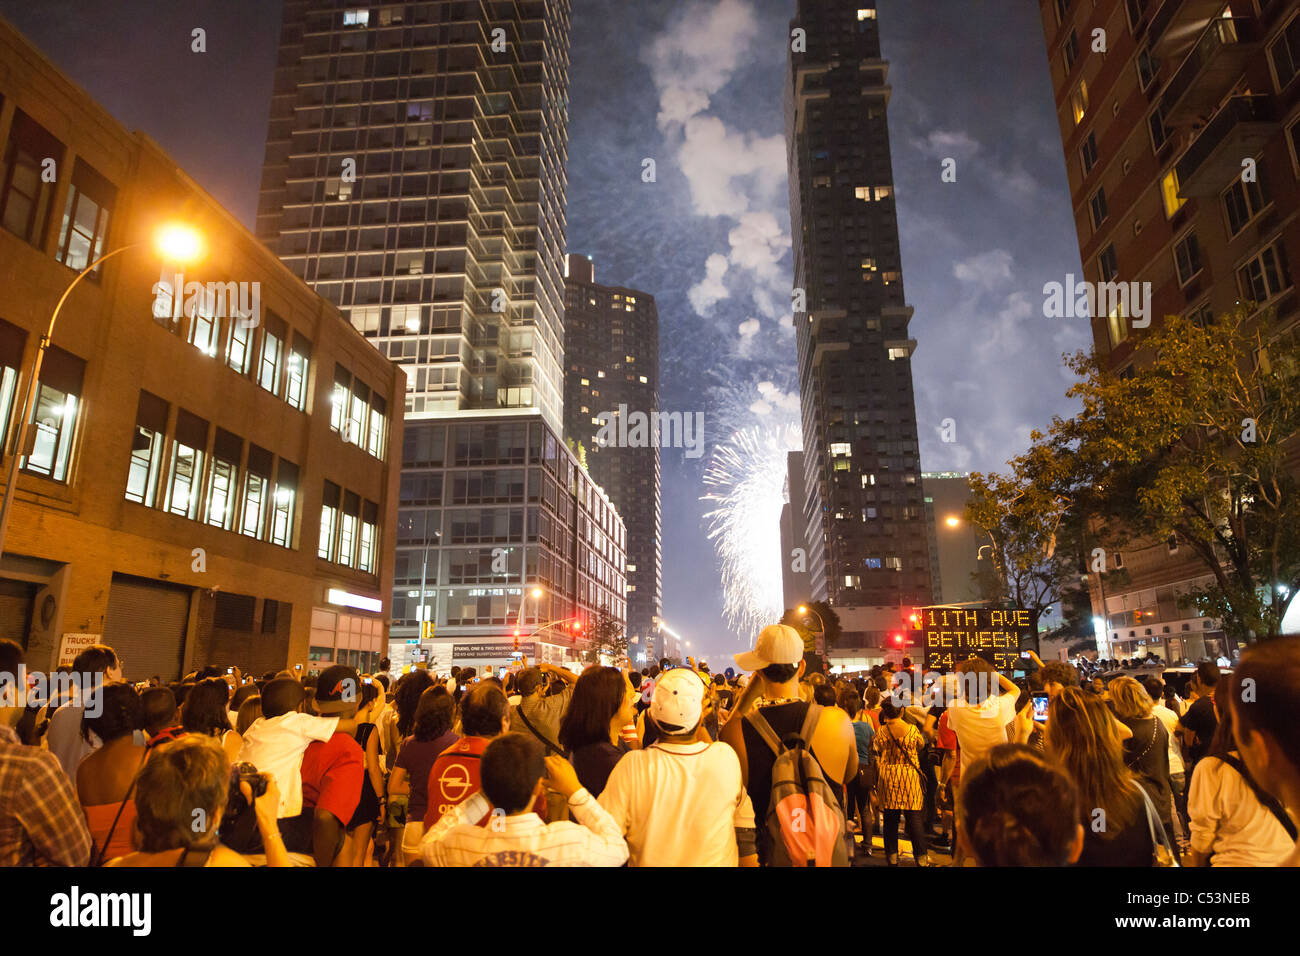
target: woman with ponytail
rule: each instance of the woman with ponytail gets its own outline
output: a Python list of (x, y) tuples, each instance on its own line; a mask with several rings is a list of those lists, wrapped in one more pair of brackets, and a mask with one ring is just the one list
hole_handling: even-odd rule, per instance
[(86, 816), (93, 843), (90, 863), (97, 866), (112, 858), (132, 852), (131, 835), (136, 816), (134, 789), (137, 774), (147, 754), (147, 748), (134, 742), (135, 731), (142, 728), (142, 714), (139, 696), (132, 685), (118, 682), (101, 685), (88, 699), (82, 718), (82, 734), (87, 743), (92, 743), (92, 735), (103, 743), (79, 764), (76, 775), (77, 795)]

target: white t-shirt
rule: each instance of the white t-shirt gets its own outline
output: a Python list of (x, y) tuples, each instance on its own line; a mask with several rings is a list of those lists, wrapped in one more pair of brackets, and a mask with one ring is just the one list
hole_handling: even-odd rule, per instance
[(298, 712), (291, 712), (272, 718), (258, 718), (244, 734), (237, 762), (249, 761), (261, 771), (273, 775), (280, 793), (279, 818), (298, 816), (302, 810), (301, 760), (307, 746), (313, 741), (328, 741), (338, 725), (338, 717), (321, 717)]
[(627, 753), (616, 764), (599, 799), (626, 837), (632, 866), (737, 866), (740, 858), (734, 829), (755, 827), (752, 803), (743, 783), (739, 760), (733, 748), (722, 742), (695, 742), (687, 744), (657, 743), (646, 749)]
[(1153, 707), (1152, 714), (1160, 720), (1168, 732), (1168, 742), (1170, 774), (1185, 773), (1185, 767), (1175, 732), (1178, 722), (1178, 715), (1162, 704), (1158, 704)]
[(949, 728), (957, 735), (961, 756), (961, 770), (964, 777), (968, 769), (986, 756), (995, 746), (1008, 742), (1006, 728), (1016, 717), (1016, 694), (1005, 692), (988, 698), (977, 706), (963, 700), (956, 701), (947, 711)]
[(1261, 804), (1248, 784), (1236, 770), (1219, 759), (1206, 756), (1196, 763), (1188, 799), (1191, 847), (1198, 852), (1211, 854), (1211, 866), (1266, 867), (1283, 866), (1296, 849), (1283, 826), (1269, 809)]

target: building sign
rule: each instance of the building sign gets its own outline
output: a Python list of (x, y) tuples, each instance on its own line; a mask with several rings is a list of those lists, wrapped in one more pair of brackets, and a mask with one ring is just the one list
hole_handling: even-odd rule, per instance
[(58, 666), (72, 665), (77, 655), (83, 650), (91, 646), (102, 642), (102, 634), (63, 633), (60, 648)]
[(535, 642), (522, 642), (505, 641), (495, 642), (452, 644), (452, 660), (512, 660), (516, 650), (531, 659), (535, 656)]
[(986, 660), (999, 670), (1010, 671), (1018, 668), (1022, 649), (1034, 648), (1035, 638), (1030, 610), (1022, 609), (1009, 610), (927, 607), (921, 609), (926, 669), (953, 668), (971, 656), (977, 656)]

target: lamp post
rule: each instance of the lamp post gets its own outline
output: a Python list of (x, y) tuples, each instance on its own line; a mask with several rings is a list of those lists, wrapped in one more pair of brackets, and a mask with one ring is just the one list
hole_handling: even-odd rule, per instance
[[(25, 385), (20, 417), (8, 469), (3, 501), (0, 505), (0, 557), (2, 557), (18, 476), (20, 459), (27, 455), (28, 422), (33, 416), (37, 392), (35, 385), (39, 379), (45, 354), (51, 344), (53, 331), (62, 307), (81, 280), (96, 270), (103, 262), (117, 255), (150, 244), (144, 240), (122, 246), (103, 255), (91, 262), (75, 276), (62, 293), (51, 314), (47, 328), (39, 342), (31, 372)], [(190, 227), (178, 224), (171, 224), (162, 228), (154, 238), (154, 244), (160, 255), (169, 261), (184, 263), (198, 260), (202, 251), (202, 240), (198, 233)]]
[(805, 605), (801, 605), (796, 609), (798, 613), (806, 616), (810, 614), (816, 617), (819, 626), (819, 630), (815, 636), (815, 641), (814, 648), (817, 653), (824, 655), (825, 651), (825, 627), (824, 622), (820, 615), (815, 609)]

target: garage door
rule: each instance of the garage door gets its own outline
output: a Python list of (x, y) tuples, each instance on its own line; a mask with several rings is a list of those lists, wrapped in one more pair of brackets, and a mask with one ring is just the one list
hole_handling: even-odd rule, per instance
[(156, 673), (166, 681), (180, 678), (191, 590), (150, 580), (115, 574), (113, 578), (103, 636), (104, 642), (114, 648), (124, 663), (124, 678), (133, 681), (145, 680)]
[(26, 649), (31, 619), (32, 601), (38, 589), (37, 585), (32, 583), (0, 578), (0, 639), (10, 639)]

